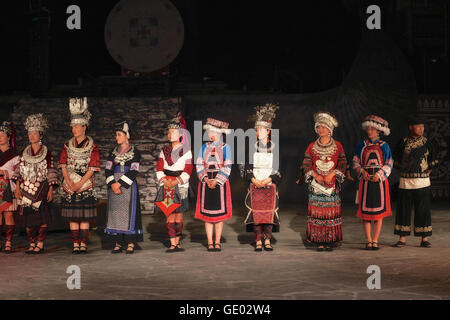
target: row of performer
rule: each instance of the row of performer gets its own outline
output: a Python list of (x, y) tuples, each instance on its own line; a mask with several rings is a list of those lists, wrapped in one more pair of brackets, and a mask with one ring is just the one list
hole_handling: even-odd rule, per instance
[[(27, 254), (43, 253), (48, 227), (54, 219), (52, 204), (54, 192), (61, 194), (61, 216), (69, 223), (73, 254), (86, 253), (91, 221), (97, 217), (97, 200), (93, 177), (100, 169), (100, 156), (98, 146), (86, 132), (91, 116), (88, 110), (87, 99), (70, 98), (69, 105), (73, 137), (65, 143), (60, 154), (58, 164), (54, 165), (51, 153), (41, 141), (48, 126), (46, 118), (41, 114), (31, 114), (25, 121), (29, 143), (19, 155), (14, 148), (14, 131), (10, 122), (3, 122), (0, 128), (0, 212), (5, 241), (0, 248), (7, 253), (13, 252), (12, 240), (16, 224), (25, 228), (29, 243)], [(388, 177), (395, 166), (400, 172), (399, 193), (394, 233), (400, 237), (395, 246), (400, 247), (406, 245), (406, 236), (411, 235), (411, 212), (414, 207), (414, 235), (421, 238), (421, 247), (431, 247), (428, 237), (432, 234), (430, 203), (430, 175), (437, 165), (437, 144), (424, 136), (424, 121), (419, 115), (411, 115), (408, 122), (410, 134), (398, 142), (393, 152), (381, 136), (390, 134), (389, 123), (377, 115), (368, 115), (361, 124), (368, 137), (357, 146), (351, 164), (357, 175), (358, 183), (356, 201), (358, 205), (357, 216), (362, 219), (366, 239), (365, 250), (377, 250), (383, 218), (392, 215)], [(307, 242), (319, 251), (331, 251), (342, 240), (341, 187), (345, 179), (352, 179), (349, 173), (350, 166), (341, 143), (333, 139), (333, 132), (338, 125), (337, 118), (328, 112), (317, 112), (314, 117), (317, 139), (307, 146), (297, 183), (308, 184)], [(255, 233), (255, 251), (272, 251), (272, 232), (278, 232), (280, 227), (278, 187), (282, 177), (278, 168), (274, 168), (274, 150), (279, 147), (271, 140), (271, 129), (279, 106), (269, 103), (255, 107), (254, 121), (257, 139), (252, 160), (242, 167), (243, 175), (249, 185), (245, 202), (248, 212), (245, 222), (248, 231)], [(117, 145), (110, 151), (105, 168), (107, 191), (107, 221), (104, 234), (112, 240), (112, 253), (133, 253), (135, 244), (144, 240), (137, 180), (141, 156), (136, 146), (130, 143), (130, 128), (126, 122), (121, 122), (114, 128)], [(223, 140), (223, 135), (229, 133), (229, 123), (208, 117), (203, 127), (210, 140), (203, 144), (195, 163), (195, 170), (199, 180), (194, 218), (204, 221), (208, 251), (221, 251), (221, 238), (224, 222), (232, 217), (232, 204), (229, 178), (233, 163), (231, 148)], [(193, 158), (184, 135), (186, 124), (180, 112), (167, 126), (169, 143), (162, 148), (156, 167), (156, 175), (159, 186), (154, 205), (165, 215), (170, 245), (166, 252), (183, 251), (180, 241), (183, 228), (183, 213), (189, 210), (189, 180), (194, 168)], [(62, 183), (58, 178), (58, 168), (62, 174)]]

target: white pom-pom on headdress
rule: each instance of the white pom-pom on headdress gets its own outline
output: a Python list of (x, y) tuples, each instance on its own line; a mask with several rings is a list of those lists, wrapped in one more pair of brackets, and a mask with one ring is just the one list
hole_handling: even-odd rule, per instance
[(130, 139), (129, 128), (128, 124), (125, 122), (123, 126), (123, 130), (126, 134), (127, 138)]

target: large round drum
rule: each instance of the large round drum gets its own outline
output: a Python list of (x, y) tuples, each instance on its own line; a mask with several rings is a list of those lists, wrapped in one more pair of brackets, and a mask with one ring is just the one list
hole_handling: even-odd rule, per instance
[(146, 72), (154, 71), (162, 68), (170, 64), (175, 58), (179, 52), (182, 46), (184, 38), (184, 27), (182, 19), (176, 7), (168, 0), (121, 0), (110, 12), (105, 25), (105, 40), (107, 48), (114, 60), (122, 66), (133, 71)]

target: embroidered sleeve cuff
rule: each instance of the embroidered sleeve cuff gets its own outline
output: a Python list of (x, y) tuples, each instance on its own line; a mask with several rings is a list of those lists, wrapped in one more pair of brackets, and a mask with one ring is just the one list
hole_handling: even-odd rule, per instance
[(188, 173), (184, 172), (180, 175), (181, 180), (182, 178), (183, 184), (184, 184), (188, 182), (190, 177)]
[(203, 183), (205, 183), (204, 180), (205, 177), (206, 179), (207, 175), (208, 174), (204, 174), (200, 176), (199, 175), (199, 180)]
[(126, 188), (128, 188), (133, 184), (133, 180), (132, 180), (125, 175), (123, 175), (119, 180), (118, 182), (123, 186)]
[(343, 173), (339, 170), (335, 169), (334, 171), (336, 176), (337, 181), (340, 181), (338, 182), (343, 183), (345, 180), (345, 174)]
[(94, 172), (99, 172), (100, 171), (100, 167), (88, 167), (88, 169), (93, 171)]
[(305, 173), (305, 182), (307, 183), (311, 183), (314, 178), (313, 177), (313, 170), (311, 170)]
[(112, 175), (106, 178), (106, 183), (109, 187), (113, 182), (114, 180), (115, 182), (114, 176)]
[(386, 177), (383, 170), (380, 169), (380, 170), (376, 172), (376, 175), (379, 177), (380, 181), (384, 181), (386, 178)]

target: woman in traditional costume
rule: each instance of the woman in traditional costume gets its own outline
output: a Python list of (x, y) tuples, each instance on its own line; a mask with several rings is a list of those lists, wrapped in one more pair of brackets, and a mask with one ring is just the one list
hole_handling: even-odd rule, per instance
[[(20, 158), (14, 149), (15, 139), (15, 135), (14, 128), (11, 122), (5, 121), (0, 126), (0, 252), (3, 248), (4, 252), (8, 254), (13, 252), (12, 245), (12, 239), (14, 234), (15, 228), (14, 212), (17, 210), (17, 200), (14, 196), (16, 189), (16, 184), (15, 182), (18, 176), (18, 170)], [(6, 236), (4, 247), (2, 244), (1, 233), (3, 228)]]
[[(359, 181), (359, 185), (357, 193), (356, 202), (358, 205), (357, 217), (363, 219), (363, 225), (367, 241), (365, 250), (379, 250), (378, 241), (382, 226), (383, 218), (392, 215), (390, 200), (389, 184), (388, 179), (393, 167), (393, 161), (391, 151), (389, 145), (384, 141), (380, 139), (380, 134), (389, 135), (390, 131), (387, 121), (375, 115), (368, 115), (362, 124), (362, 128), (367, 132), (368, 139), (362, 142), (357, 146), (353, 160), (353, 167), (356, 171)], [(372, 233), (372, 220), (373, 222), (373, 236)]]
[(158, 180), (159, 188), (155, 202), (158, 207), (166, 216), (167, 230), (170, 240), (170, 246), (166, 252), (184, 251), (180, 244), (180, 239), (182, 235), (183, 225), (183, 212), (189, 211), (189, 201), (188, 197), (189, 185), (189, 181), (193, 168), (192, 155), (189, 144), (187, 135), (183, 134), (186, 129), (186, 124), (180, 112), (176, 118), (172, 119), (168, 125), (168, 139), (170, 144), (164, 146), (161, 151), (157, 162), (156, 175)]
[(338, 126), (338, 122), (334, 116), (327, 112), (319, 112), (314, 115), (315, 126), (315, 130), (319, 137), (316, 141), (311, 143), (306, 150), (302, 165), (305, 181), (309, 185), (308, 202), (307, 235), (307, 241), (317, 246), (317, 251), (332, 251), (334, 246), (342, 239), (342, 226), (341, 209), (340, 186), (344, 181), (347, 168), (347, 163), (345, 153), (341, 143), (332, 138), (334, 128)]
[(271, 130), (276, 111), (279, 107), (270, 103), (263, 106), (259, 106), (255, 107), (256, 113), (256, 118), (255, 127), (257, 139), (255, 146), (255, 151), (250, 156), (250, 164), (246, 165), (245, 172), (246, 179), (249, 183), (249, 189), (245, 200), (245, 204), (249, 211), (245, 222), (247, 225), (247, 231), (253, 231), (255, 234), (255, 251), (262, 251), (263, 247), (262, 238), (264, 238), (264, 250), (269, 251), (274, 250), (271, 244), (272, 232), (279, 232), (278, 200), (279, 202), (277, 187), (281, 180), (281, 175), (278, 169), (278, 159), (274, 159), (274, 155), (279, 155), (274, 148), (278, 148), (271, 139)]
[(122, 122), (117, 125), (115, 134), (117, 144), (109, 154), (105, 169), (106, 181), (108, 187), (107, 194), (107, 221), (105, 233), (111, 236), (115, 242), (115, 246), (111, 253), (122, 253), (122, 245), (127, 244), (126, 254), (130, 254), (134, 253), (135, 243), (143, 241), (143, 232), (140, 205), (139, 192), (136, 179), (139, 169), (141, 156), (139, 151), (134, 145), (129, 142), (130, 136), (128, 123)]
[(29, 115), (25, 122), (25, 127), (28, 132), (28, 137), (30, 144), (22, 151), (20, 160), (18, 186), (16, 189), (16, 197), (20, 206), (19, 213), (29, 241), (29, 248), (24, 252), (28, 254), (39, 254), (44, 252), (44, 242), (47, 236), (48, 225), (52, 223), (53, 219), (53, 212), (51, 206), (54, 188), (58, 186), (57, 170), (54, 166), (53, 159), (51, 152), (41, 141), (45, 132), (48, 127), (48, 123), (42, 113)]
[(73, 243), (72, 254), (87, 253), (87, 243), (89, 236), (90, 221), (96, 219), (97, 215), (97, 211), (96, 207), (97, 201), (96, 193), (94, 187), (94, 173), (100, 171), (100, 156), (98, 147), (94, 141), (90, 136), (86, 136), (86, 131), (91, 115), (88, 110), (87, 99), (70, 98), (69, 105), (72, 120), (70, 124), (72, 128), (73, 137), (65, 143), (60, 155), (59, 164), (64, 178), (62, 194), (62, 208), (61, 213), (63, 218), (69, 222), (71, 234), (71, 239)]
[[(232, 218), (232, 204), (230, 183), (228, 179), (231, 172), (232, 160), (231, 147), (222, 141), (222, 133), (228, 134), (232, 131), (228, 129), (229, 123), (210, 118), (207, 118), (206, 124), (202, 128), (207, 131), (210, 142), (203, 144), (196, 161), (196, 169), (199, 180), (195, 218), (199, 219), (205, 222), (205, 229), (208, 243), (207, 247), (208, 251), (221, 251), (221, 238), (224, 221)], [(213, 234), (215, 230), (215, 242), (213, 242)]]

